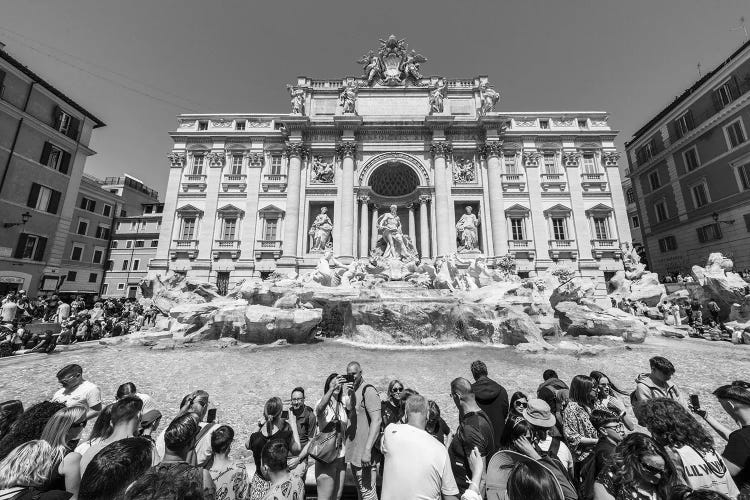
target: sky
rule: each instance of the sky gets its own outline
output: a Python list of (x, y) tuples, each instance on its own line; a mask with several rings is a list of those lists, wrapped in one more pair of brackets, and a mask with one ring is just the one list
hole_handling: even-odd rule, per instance
[(285, 86), (301, 75), (322, 79), (361, 75), (361, 67), (354, 62), (392, 32), (429, 60), (421, 66), (423, 74), (459, 78), (487, 75), (502, 97), (495, 111), (608, 111), (610, 127), (619, 131), (617, 143), (620, 150), (632, 134), (698, 78), (698, 62), (704, 74), (722, 61), (744, 41), (744, 32), (738, 28), (741, 15), (750, 19), (749, 0), (612, 0), (372, 1), (294, 0), (261, 2), (250, 0), (6, 0), (0, 1), (0, 37), (7, 51), (107, 124), (94, 132), (90, 146), (98, 153), (87, 161), (86, 172), (101, 177), (130, 173), (163, 194), (169, 167), (166, 156), (173, 144), (167, 132), (175, 129), (178, 113), (288, 113), (289, 99)]

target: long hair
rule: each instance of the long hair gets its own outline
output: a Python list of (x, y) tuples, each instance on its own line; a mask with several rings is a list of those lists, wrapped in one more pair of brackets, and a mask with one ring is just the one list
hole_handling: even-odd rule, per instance
[(404, 385), (405, 384), (401, 383), (398, 379), (394, 379), (389, 382), (387, 390), (388, 391), (387, 396), (390, 400), (392, 393), (391, 391), (396, 384), (400, 385), (403, 389)]
[(678, 448), (688, 445), (700, 451), (707, 452), (713, 450), (713, 439), (706, 431), (680, 403), (668, 398), (654, 398), (646, 401), (636, 407), (636, 412), (639, 422), (647, 428), (656, 442), (663, 446)]
[(623, 488), (627, 489), (640, 482), (643, 474), (641, 462), (644, 457), (654, 455), (660, 456), (665, 464), (664, 472), (656, 486), (658, 498), (669, 498), (670, 489), (679, 481), (674, 465), (664, 449), (653, 438), (638, 432), (627, 435), (617, 446), (611, 461), (611, 469), (613, 473), (613, 484), (616, 490)]
[(594, 402), (594, 398), (591, 393), (595, 385), (595, 382), (593, 378), (585, 375), (576, 375), (571, 382), (569, 392), (569, 399), (584, 407), (591, 407)]
[(561, 493), (561, 487), (552, 473), (543, 466), (537, 462), (518, 462), (513, 468), (508, 477), (507, 488), (508, 500), (524, 500), (528, 499), (541, 500), (563, 500)]
[(12, 400), (0, 403), (0, 440), (7, 434), (11, 426), (23, 412), (23, 403), (19, 400)]
[(617, 387), (609, 376), (604, 373), (600, 371), (595, 370), (590, 373), (590, 377), (598, 384), (602, 378), (606, 378), (609, 382), (609, 386), (613, 391), (622, 395), (628, 395), (627, 391), (622, 390)]
[(103, 408), (96, 420), (89, 436), (88, 441), (90, 443), (95, 439), (105, 439), (112, 435), (114, 429), (111, 424), (111, 415), (113, 404), (112, 402)]
[(30, 487), (42, 487), (48, 479), (53, 468), (57, 466), (56, 452), (48, 442), (40, 439), (29, 441), (13, 449), (0, 463), (0, 490), (19, 486)]
[(85, 417), (87, 411), (85, 407), (81, 406), (72, 406), (60, 410), (53, 415), (47, 422), (41, 434), (41, 439), (47, 441), (57, 452), (64, 453), (69, 450), (67, 436), (72, 426), (82, 421)]
[(0, 442), (0, 459), (5, 458), (15, 447), (28, 441), (39, 439), (48, 420), (59, 410), (65, 408), (65, 404), (45, 401), (32, 406), (23, 413), (19, 417), (13, 425), (8, 433)]
[(267, 435), (271, 436), (272, 427), (274, 422), (281, 414), (283, 410), (283, 403), (280, 397), (271, 397), (266, 403), (264, 409), (264, 414), (266, 421), (266, 427)]
[(508, 414), (506, 418), (506, 422), (510, 422), (514, 416), (521, 416), (515, 409), (515, 402), (520, 399), (524, 399), (528, 400), (528, 397), (524, 393), (520, 391), (515, 391), (512, 395), (510, 399), (509, 410)]

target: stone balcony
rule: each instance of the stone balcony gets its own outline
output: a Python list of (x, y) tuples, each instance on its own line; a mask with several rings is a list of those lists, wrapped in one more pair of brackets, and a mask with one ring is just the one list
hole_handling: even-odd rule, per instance
[(214, 260), (218, 260), (222, 254), (228, 254), (233, 259), (239, 258), (241, 252), (240, 250), (241, 240), (225, 239), (215, 240), (214, 246), (212, 250), (212, 253)]
[(225, 192), (234, 191), (245, 192), (247, 188), (247, 176), (243, 174), (224, 174), (222, 182), (222, 191)]
[(548, 240), (548, 244), (550, 257), (554, 260), (558, 260), (561, 256), (568, 256), (572, 259), (577, 259), (578, 253), (577, 245), (575, 240), (567, 239), (555, 239), (551, 240)]
[(556, 190), (563, 192), (567, 190), (567, 184), (566, 175), (563, 173), (549, 173), (541, 175), (540, 184), (543, 190), (543, 191)]
[(533, 244), (533, 240), (508, 240), (508, 245), (509, 253), (513, 254), (514, 258), (518, 258), (519, 255), (524, 255), (530, 260), (534, 259), (536, 254), (535, 248)]
[(593, 239), (590, 240), (593, 258), (600, 259), (606, 255), (610, 255), (617, 259), (623, 254), (619, 246), (617, 239)]
[(510, 173), (508, 174), (502, 174), (501, 179), (502, 191), (525, 191), (526, 187), (526, 181), (524, 173)]
[(280, 258), (282, 254), (282, 250), (281, 248), (282, 244), (282, 240), (257, 240), (255, 250), (255, 258), (260, 259), (266, 256), (272, 256), (272, 258), (276, 259)]
[(581, 184), (584, 191), (596, 190), (597, 189), (603, 192), (607, 190), (607, 178), (605, 173), (582, 173), (581, 176)]
[(282, 174), (265, 174), (262, 181), (261, 185), (264, 192), (285, 192), (287, 187), (287, 176)]
[(178, 254), (186, 254), (188, 258), (193, 259), (197, 257), (198, 253), (198, 246), (199, 240), (191, 239), (179, 239), (173, 241), (169, 251), (171, 260), (177, 258)]
[(183, 178), (182, 184), (181, 185), (183, 192), (188, 192), (192, 190), (197, 190), (202, 192), (206, 190), (207, 185), (206, 180), (207, 176), (204, 174), (186, 174)]

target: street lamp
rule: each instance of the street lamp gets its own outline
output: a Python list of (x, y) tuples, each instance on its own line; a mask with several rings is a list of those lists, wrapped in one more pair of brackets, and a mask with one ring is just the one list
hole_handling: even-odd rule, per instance
[(24, 226), (29, 220), (32, 216), (27, 210), (26, 212), (21, 215), (22, 222), (7, 222), (3, 224), (3, 228), (8, 228), (21, 225)]
[(733, 225), (735, 221), (734, 219), (723, 221), (725, 220), (719, 220), (719, 215), (717, 212), (713, 212), (712, 215), (713, 220), (717, 223), (722, 223), (730, 225)]

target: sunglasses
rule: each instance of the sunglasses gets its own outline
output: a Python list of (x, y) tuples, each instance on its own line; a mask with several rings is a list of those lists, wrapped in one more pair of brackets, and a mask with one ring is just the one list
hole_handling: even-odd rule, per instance
[(82, 428), (86, 426), (86, 421), (81, 421), (83, 422), (78, 422), (71, 425), (71, 428)]
[(528, 404), (527, 402), (520, 401), (516, 401), (514, 404), (519, 407), (524, 408), (525, 408), (529, 405)]
[(653, 475), (659, 475), (664, 473), (666, 471), (662, 468), (660, 468), (641, 462), (641, 467), (647, 472)]
[(403, 388), (395, 387), (390, 391), (393, 393), (399, 393), (403, 392), (404, 389)]

